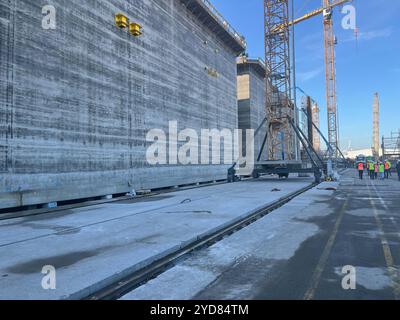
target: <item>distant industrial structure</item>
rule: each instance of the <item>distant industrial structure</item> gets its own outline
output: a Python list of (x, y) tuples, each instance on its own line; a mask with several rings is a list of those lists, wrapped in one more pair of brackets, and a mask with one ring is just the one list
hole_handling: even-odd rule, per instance
[(400, 159), (400, 130), (399, 128), (398, 132), (392, 132), (390, 136), (385, 137), (385, 135), (382, 139), (382, 153), (384, 158), (387, 159), (391, 158), (396, 159)]
[[(357, 156), (362, 155), (366, 157), (372, 157), (373, 155), (372, 150), (371, 148), (367, 148), (365, 149), (361, 149), (347, 150), (343, 151), (345, 157), (353, 160), (357, 158)], [(380, 154), (381, 156), (381, 151)]]
[(374, 94), (373, 113), (373, 143), (372, 152), (374, 157), (377, 158), (379, 157), (380, 143), (380, 113), (379, 94), (377, 93)]
[(360, 155), (367, 157), (373, 157), (376, 159), (400, 159), (400, 128), (397, 132), (393, 132), (388, 136), (380, 137), (380, 110), (379, 93), (375, 93), (373, 103), (373, 143), (371, 149), (366, 149), (348, 150), (344, 153), (347, 158), (354, 159)]
[(321, 152), (321, 135), (319, 131), (320, 127), (320, 111), (318, 103), (309, 96), (300, 88), (298, 88), (304, 95), (302, 98), (302, 108), (303, 112), (301, 114), (301, 125), (303, 132), (308, 133), (308, 137), (312, 143), (313, 147), (317, 152)]
[[(318, 103), (314, 101), (312, 104), (312, 118), (313, 122), (317, 128), (320, 128), (320, 111)], [(313, 127), (313, 145), (315, 150), (317, 151), (321, 151), (321, 137), (317, 129)]]

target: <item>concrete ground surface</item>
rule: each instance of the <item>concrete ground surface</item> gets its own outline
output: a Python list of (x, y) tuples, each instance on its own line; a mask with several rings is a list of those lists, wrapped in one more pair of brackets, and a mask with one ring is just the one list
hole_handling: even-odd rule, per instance
[[(314, 178), (300, 178), (292, 177), (288, 181), (269, 178), (246, 181), (233, 184), (225, 184), (181, 191), (136, 200), (134, 199), (34, 216), (0, 221), (0, 299), (78, 299), (121, 276), (142, 266), (207, 232), (224, 225), (252, 211), (311, 184)], [(42, 268), (47, 265), (54, 266), (56, 270), (56, 290), (46, 290), (42, 289)], [(172, 298), (167, 289), (165, 298)], [(308, 235), (312, 230), (304, 230)], [(182, 281), (182, 289), (187, 285)], [(173, 287), (177, 289), (176, 282)]]
[[(140, 299), (319, 299), (400, 299), (399, 285), (400, 243), (400, 183), (395, 176), (388, 180), (359, 180), (356, 170), (350, 169), (343, 173), (338, 183), (324, 183), (302, 195), (246, 228), (206, 249), (196, 252), (192, 256), (145, 285), (126, 295), (123, 300)], [(354, 280), (355, 289), (344, 290), (342, 284), (351, 285)]]

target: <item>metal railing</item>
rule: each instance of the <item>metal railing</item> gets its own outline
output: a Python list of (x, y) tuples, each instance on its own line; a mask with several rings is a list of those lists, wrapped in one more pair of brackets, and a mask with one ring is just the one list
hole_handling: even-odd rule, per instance
[(244, 56), (240, 56), (237, 60), (237, 61), (245, 63), (249, 61), (253, 61), (258, 62), (266, 71), (267, 69), (267, 67), (264, 60), (258, 57), (259, 58), (255, 58)]
[(245, 49), (247, 45), (245, 38), (241, 35), (234, 29), (211, 3), (209, 0), (199, 0), (214, 18), (221, 23), (224, 28), (238, 41), (242, 44)]

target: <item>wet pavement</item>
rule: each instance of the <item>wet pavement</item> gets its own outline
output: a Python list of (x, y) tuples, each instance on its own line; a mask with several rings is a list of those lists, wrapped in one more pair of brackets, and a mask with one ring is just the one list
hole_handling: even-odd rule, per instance
[[(305, 241), (292, 259), (277, 269), (273, 282), (266, 281), (255, 297), (261, 299), (289, 298), (298, 299), (394, 299), (400, 298), (398, 290), (399, 286), (400, 242), (400, 183), (393, 179), (384, 181), (364, 179), (360, 181), (351, 173), (343, 177), (337, 192), (329, 202), (334, 212), (326, 217), (309, 220), (318, 225), (321, 231), (318, 235)], [(356, 283), (355, 289), (343, 290), (342, 281), (350, 270), (354, 271)], [(354, 269), (343, 269), (347, 266)]]

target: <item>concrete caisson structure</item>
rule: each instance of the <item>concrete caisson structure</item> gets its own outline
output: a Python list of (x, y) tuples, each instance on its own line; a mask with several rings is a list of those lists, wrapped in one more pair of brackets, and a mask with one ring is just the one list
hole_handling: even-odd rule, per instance
[[(245, 130), (248, 129), (252, 129), (257, 130), (266, 116), (266, 67), (262, 60), (256, 59), (249, 59), (245, 57), (241, 57), (237, 60), (238, 78), (238, 117), (239, 129)], [(258, 134), (255, 136), (254, 143), (255, 160), (257, 160), (258, 155), (262, 145), (267, 129), (267, 123), (260, 130)], [(262, 156), (261, 161), (267, 159), (266, 147)], [(245, 136), (243, 134), (243, 140), (245, 140)], [(246, 153), (244, 149), (242, 153)]]
[[(149, 130), (156, 128), (168, 131), (168, 121), (178, 121), (178, 129), (237, 129), (236, 72), (236, 58), (245, 48), (245, 42), (211, 10), (207, 0), (187, 0), (56, 0), (48, 1), (56, 10), (56, 30), (47, 30), (42, 27), (42, 6), (48, 3), (28, 0), (11, 0), (0, 3), (0, 128), (0, 208), (5, 208), (129, 192), (133, 189), (150, 189), (226, 178), (228, 165), (166, 165), (150, 166), (146, 160), (146, 151), (150, 143), (145, 138)], [(144, 35), (134, 38), (127, 30), (119, 29), (114, 23), (114, 15), (120, 12), (143, 27)]]

